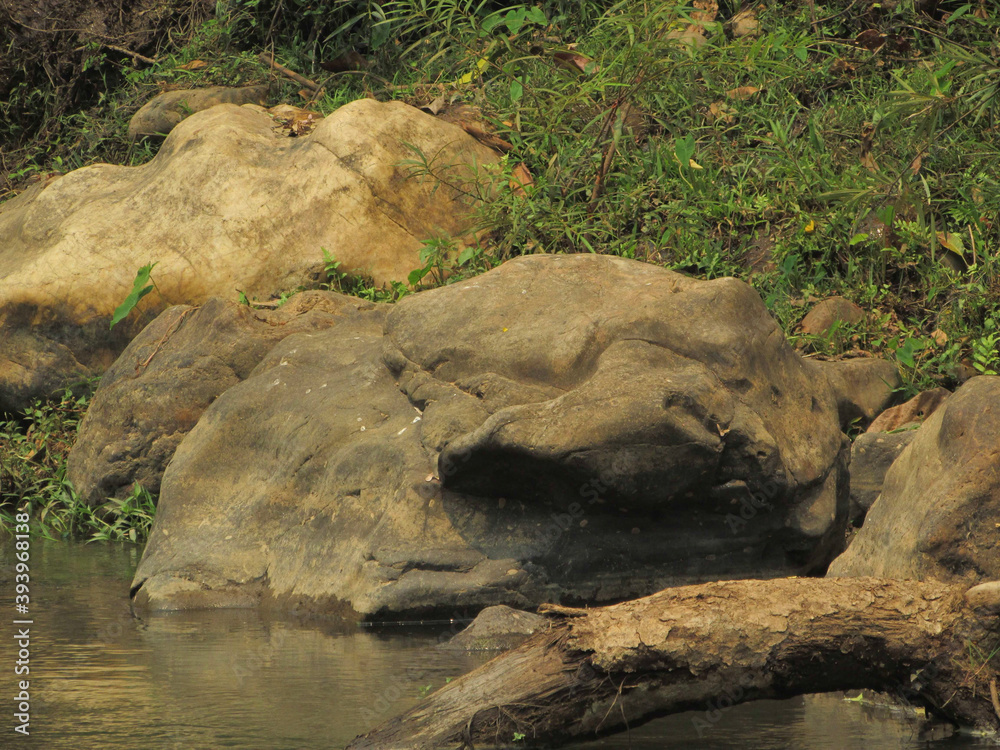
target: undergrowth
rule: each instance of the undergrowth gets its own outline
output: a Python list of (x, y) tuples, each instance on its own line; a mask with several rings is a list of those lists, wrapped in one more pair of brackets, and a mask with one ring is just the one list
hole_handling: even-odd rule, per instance
[(29, 512), (35, 532), (49, 538), (85, 537), (92, 540), (142, 542), (149, 535), (155, 507), (154, 499), (138, 484), (127, 499), (109, 498), (102, 506), (92, 507), (81, 500), (66, 477), (67, 457), (76, 437), (77, 429), (88, 405), (88, 397), (67, 390), (58, 398), (48, 401), (38, 401), (21, 416), (0, 419), (0, 530), (12, 530), (15, 524), (14, 515), (18, 512)]

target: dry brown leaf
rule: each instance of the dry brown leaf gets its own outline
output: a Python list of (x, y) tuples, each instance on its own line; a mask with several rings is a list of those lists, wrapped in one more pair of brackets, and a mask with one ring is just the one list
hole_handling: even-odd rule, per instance
[(753, 8), (747, 8), (734, 15), (730, 22), (730, 28), (734, 37), (755, 37), (759, 35), (760, 31), (760, 24)]
[(178, 66), (178, 69), (192, 71), (200, 70), (208, 67), (209, 63), (199, 59), (195, 59), (183, 65)]
[(868, 29), (858, 34), (855, 39), (855, 43), (862, 47), (871, 51), (877, 50), (884, 45), (886, 39), (885, 35), (874, 29)]
[(437, 115), (440, 119), (457, 125), (485, 145), (503, 153), (511, 152), (513, 145), (496, 135), (490, 125), (483, 120), (481, 113), (477, 107), (463, 104), (458, 104), (444, 107)]
[(561, 51), (553, 53), (553, 57), (562, 67), (588, 74), (595, 73), (599, 70), (599, 66), (590, 59), (585, 56), (575, 52), (569, 52)]
[(837, 58), (831, 65), (830, 72), (835, 75), (852, 76), (856, 67), (848, 61)]
[(865, 122), (862, 127), (861, 151), (859, 158), (860, 164), (873, 173), (878, 171), (878, 166), (871, 152), (872, 149), (875, 130), (874, 124)]
[(930, 335), (938, 347), (942, 348), (948, 343), (949, 339), (946, 333), (939, 329), (935, 329)]
[(278, 125), (276, 129), (285, 130), (290, 137), (297, 137), (309, 134), (323, 118), (320, 114), (286, 104), (279, 104), (267, 110), (268, 114), (273, 118)]
[(726, 92), (727, 97), (737, 100), (741, 100), (749, 98), (760, 91), (760, 88), (752, 86), (745, 86), (732, 89)]
[(735, 121), (735, 110), (720, 100), (709, 105), (708, 111), (709, 119), (713, 121), (720, 121), (727, 124), (730, 124)]
[(526, 196), (526, 188), (533, 184), (533, 179), (531, 174), (522, 161), (513, 169), (509, 185), (514, 195), (522, 197)]
[(426, 111), (431, 114), (436, 116), (444, 109), (446, 105), (444, 96), (438, 96), (429, 103), (425, 105), (420, 106), (419, 109)]
[(916, 157), (913, 159), (909, 168), (913, 176), (916, 176), (919, 172), (921, 168), (922, 164), (922, 156), (918, 153)]

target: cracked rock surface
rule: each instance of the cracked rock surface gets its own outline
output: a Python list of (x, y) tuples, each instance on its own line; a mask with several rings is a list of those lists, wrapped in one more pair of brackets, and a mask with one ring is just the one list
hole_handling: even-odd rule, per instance
[[(700, 281), (634, 261), (590, 254), (517, 258), (480, 277), (407, 297), (393, 307), (361, 307), (336, 294), (313, 293), (339, 315), (281, 338), (240, 381), (224, 389), (181, 440), (163, 476), (157, 520), (132, 587), (137, 605), (157, 609), (215, 606), (274, 606), (367, 618), (470, 613), (495, 603), (526, 608), (547, 601), (598, 603), (647, 594), (667, 586), (721, 578), (782, 576), (819, 570), (838, 552), (847, 520), (847, 444), (839, 425), (837, 398), (829, 382), (794, 352), (752, 288), (733, 279)], [(138, 361), (162, 332), (141, 335), (126, 355)], [(212, 327), (212, 315), (186, 319), (184, 326)], [(180, 360), (169, 337), (158, 356)], [(220, 304), (213, 316), (232, 315)], [(176, 342), (198, 340), (193, 331)]]
[[(76, 379), (105, 371), (144, 324), (171, 304), (199, 304), (213, 296), (235, 300), (239, 289), (258, 300), (322, 280), (323, 248), (341, 263), (340, 271), (369, 276), (379, 285), (405, 278), (418, 265), (421, 240), (444, 232), (460, 238), (467, 231), (468, 197), (452, 188), (470, 180), (473, 171), (496, 160), (496, 154), (455, 126), (399, 102), (383, 103), (366, 99), (344, 105), (307, 136), (287, 139), (276, 132), (271, 118), (256, 109), (224, 103), (189, 116), (170, 133), (154, 160), (135, 168), (98, 164), (46, 179), (0, 207), (0, 410), (14, 411)], [(130, 291), (137, 269), (154, 261), (157, 290), (144, 298), (139, 313), (109, 333), (109, 317)], [(449, 185), (412, 177), (404, 161), (415, 158), (407, 143), (423, 151)]]

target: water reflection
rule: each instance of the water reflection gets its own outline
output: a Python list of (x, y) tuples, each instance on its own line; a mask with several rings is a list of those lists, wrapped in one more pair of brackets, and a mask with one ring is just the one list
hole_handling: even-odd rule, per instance
[[(10, 717), (0, 727), (0, 747), (135, 749), (262, 748), (284, 749), (337, 748), (384, 719), (418, 702), (423, 694), (483, 663), (483, 656), (457, 654), (434, 647), (450, 630), (444, 625), (409, 632), (398, 629), (376, 632), (355, 628), (309, 625), (244, 611), (192, 612), (133, 618), (126, 593), (140, 553), (135, 548), (34, 541), (32, 545), (31, 740), (14, 741)], [(708, 729), (691, 714), (664, 718), (621, 736), (579, 746), (615, 750), (651, 748), (802, 748), (923, 748), (922, 725), (866, 710), (831, 696), (813, 696), (781, 702), (766, 702), (736, 707), (719, 715)], [(0, 639), (5, 696), (14, 696), (12, 666), (16, 656), (11, 637)], [(12, 549), (9, 541), (4, 545), (0, 578), (5, 602), (12, 602)], [(973, 738), (957, 737), (933, 742), (933, 747), (977, 747)]]

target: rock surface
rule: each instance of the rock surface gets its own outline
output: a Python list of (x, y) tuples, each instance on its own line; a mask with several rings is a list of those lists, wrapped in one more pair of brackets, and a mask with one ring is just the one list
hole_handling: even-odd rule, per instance
[(850, 471), (851, 520), (854, 525), (860, 526), (866, 515), (881, 493), (886, 474), (891, 466), (916, 435), (916, 430), (912, 429), (893, 433), (867, 432), (859, 435), (852, 444)]
[(878, 416), (892, 401), (895, 390), (901, 382), (897, 366), (889, 361), (873, 358), (857, 358), (842, 360), (809, 360), (827, 379), (833, 388), (837, 401), (842, 429), (846, 429), (858, 422), (869, 422)]
[[(235, 299), (238, 289), (261, 300), (321, 279), (324, 248), (342, 263), (340, 270), (370, 276), (378, 285), (405, 278), (419, 263), (421, 240), (445, 231), (460, 238), (468, 225), (466, 197), (439, 183), (414, 177), (401, 161), (414, 158), (407, 142), (435, 159), (438, 173), (458, 185), (469, 178), (472, 167), (494, 161), (497, 155), (458, 128), (399, 102), (381, 103), (367, 99), (349, 103), (322, 121), (308, 137), (282, 137), (269, 115), (249, 107), (219, 105), (188, 117), (169, 134), (156, 158), (141, 167), (89, 166), (38, 186), (0, 206), (0, 411), (17, 409), (75, 378), (102, 372), (153, 315), (173, 304), (199, 304), (212, 296)], [(153, 275), (159, 289), (143, 298), (138, 316), (108, 333), (109, 317), (129, 292), (138, 267), (157, 261)]]
[(192, 429), (206, 408), (224, 391), (245, 379), (276, 343), (291, 334), (325, 329), (338, 325), (352, 325), (375, 306), (357, 298), (311, 290), (292, 297), (287, 304), (271, 312), (213, 298), (201, 307), (179, 306), (169, 309), (145, 329), (104, 375), (82, 422), (68, 462), (68, 477), (81, 497), (93, 506), (108, 497), (127, 495), (135, 481), (157, 496), (163, 472), (181, 439)]
[(1000, 545), (996, 542), (1000, 515), (1000, 377), (984, 376), (970, 379), (922, 424), (909, 446), (888, 470), (880, 496), (850, 547), (830, 567), (829, 576), (880, 576), (890, 578), (982, 581), (1000, 578)]
[(419, 614), (503, 604), (525, 608), (547, 601), (608, 601), (643, 594), (677, 583), (728, 577), (788, 575), (822, 568), (840, 546), (847, 520), (847, 443), (839, 428), (835, 393), (792, 349), (752, 288), (733, 279), (699, 281), (648, 265), (604, 255), (521, 257), (475, 279), (407, 297), (390, 310), (372, 309), (348, 325), (283, 337), (244, 380), (219, 395), (180, 443), (164, 475), (157, 519), (134, 582), (137, 605), (155, 608), (274, 605), (373, 618), (391, 613)]
[(952, 393), (944, 388), (936, 388), (921, 393), (902, 404), (886, 410), (877, 417), (868, 428), (868, 432), (888, 432), (910, 426), (917, 426), (935, 411)]
[(470, 651), (504, 651), (518, 646), (537, 630), (545, 626), (549, 621), (543, 616), (518, 610), (502, 605), (497, 605), (483, 610), (467, 628), (442, 645), (443, 648)]
[(268, 93), (268, 85), (235, 88), (223, 86), (215, 86), (198, 89), (191, 89), (168, 91), (154, 97), (137, 111), (129, 121), (128, 134), (132, 141), (145, 136), (161, 136), (167, 134), (184, 119), (192, 114), (220, 104), (242, 105), (251, 103), (264, 104)]
[(800, 324), (800, 329), (803, 334), (822, 336), (828, 335), (836, 325), (860, 323), (864, 318), (864, 311), (859, 306), (843, 297), (835, 296), (817, 303), (803, 319)]

